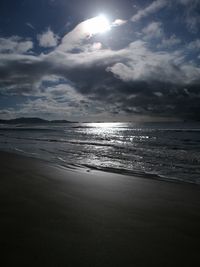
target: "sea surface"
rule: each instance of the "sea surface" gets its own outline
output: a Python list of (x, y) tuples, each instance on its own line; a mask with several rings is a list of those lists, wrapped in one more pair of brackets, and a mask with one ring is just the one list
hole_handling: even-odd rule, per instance
[(46, 123), (44, 124), (28, 124), (6, 125), (0, 125), (0, 150), (18, 153), (26, 156), (44, 159), (51, 162), (70, 168), (77, 168), (96, 169), (142, 177), (161, 179), (169, 181), (175, 181), (200, 184), (200, 123), (143, 123), (138, 124), (134, 123), (80, 123), (50, 124)]

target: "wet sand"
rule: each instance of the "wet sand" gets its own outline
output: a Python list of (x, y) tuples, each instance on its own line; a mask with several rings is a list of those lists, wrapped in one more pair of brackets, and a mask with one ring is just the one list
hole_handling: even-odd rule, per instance
[(42, 161), (8, 153), (0, 152), (0, 239), (1, 251), (0, 266), (53, 266), (57, 267), (72, 266), (148, 266), (200, 266), (200, 186), (185, 184), (179, 184), (114, 174), (91, 170), (70, 170)]

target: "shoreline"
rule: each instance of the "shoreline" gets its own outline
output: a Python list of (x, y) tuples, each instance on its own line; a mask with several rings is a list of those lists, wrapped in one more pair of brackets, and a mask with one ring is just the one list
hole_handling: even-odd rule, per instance
[[(15, 151), (0, 150), (0, 153), (7, 153), (22, 157), (29, 158), (35, 160), (41, 161), (54, 166), (59, 166), (65, 168), (67, 169), (65, 170), (71, 170), (73, 169), (83, 171), (96, 171), (114, 174), (118, 175), (127, 176), (135, 178), (135, 177), (143, 179), (149, 179), (163, 182), (179, 184), (188, 185), (200, 186), (200, 183), (196, 183), (189, 180), (180, 179), (176, 177), (177, 178), (173, 178), (166, 176), (160, 175), (155, 173), (139, 172), (134, 172), (130, 170), (112, 168), (104, 167), (99, 167), (91, 166), (86, 164), (80, 165), (69, 163), (65, 161), (61, 160), (61, 162), (60, 163), (54, 162), (52, 162), (46, 159), (39, 157), (33, 156), (34, 153), (29, 153), (22, 150), (15, 149), (17, 150)], [(62, 162), (66, 162), (63, 165)]]
[(189, 266), (200, 263), (199, 254), (200, 226), (200, 188), (195, 185), (169, 182), (151, 179), (146, 179), (113, 173), (91, 170), (72, 170), (60, 167), (42, 160), (22, 156), (5, 152), (0, 152), (0, 210), (1, 248), (2, 254), (6, 261), (3, 266), (12, 266), (16, 265), (27, 266), (185, 266)]

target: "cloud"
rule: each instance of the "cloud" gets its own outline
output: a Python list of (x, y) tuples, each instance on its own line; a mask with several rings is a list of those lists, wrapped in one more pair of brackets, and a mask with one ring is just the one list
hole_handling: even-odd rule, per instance
[[(16, 97), (23, 96), (28, 100), (17, 108), (23, 114), (29, 112), (29, 114), (49, 116), (54, 113), (62, 117), (70, 115), (77, 116), (81, 114), (88, 117), (92, 114), (103, 114), (108, 117), (114, 114), (122, 115), (129, 114), (147, 116), (175, 116), (183, 118), (191, 117), (198, 117), (197, 110), (200, 103), (200, 96), (198, 90), (200, 82), (200, 68), (194, 63), (186, 59), (184, 49), (171, 51), (164, 50), (157, 52), (149, 46), (147, 41), (137, 40), (130, 43), (122, 49), (114, 49), (104, 46), (103, 41), (98, 43), (96, 38), (87, 38), (87, 32), (83, 31), (84, 21), (69, 33), (64, 36), (59, 45), (46, 54), (37, 55), (17, 52), (16, 48), (8, 50), (2, 49), (0, 55), (0, 95)], [(145, 27), (143, 33), (147, 36), (161, 36), (159, 21)], [(162, 41), (171, 45), (175, 43), (176, 37), (172, 36), (168, 40), (163, 37)], [(21, 38), (18, 42), (25, 41)], [(9, 41), (9, 37), (4, 39)]]
[[(77, 92), (74, 88), (67, 84), (58, 84), (56, 85), (50, 85), (47, 87), (40, 88), (40, 93), (32, 99), (28, 98), (23, 104), (18, 105), (18, 111), (9, 108), (9, 117), (24, 116), (28, 114), (31, 116), (35, 116), (53, 119), (53, 118), (58, 119), (67, 118), (73, 120), (80, 120), (81, 115), (83, 118), (87, 116), (86, 111), (86, 107), (89, 108), (92, 104), (81, 94)], [(1, 114), (3, 112), (8, 115), (6, 112), (8, 110), (2, 110)]]
[(177, 0), (178, 2), (186, 6), (196, 6), (198, 4), (199, 0)]
[(194, 50), (200, 50), (200, 39), (197, 39), (189, 43), (187, 47), (189, 48), (187, 49)]
[(0, 54), (0, 90), (7, 94), (16, 95), (16, 94), (21, 95), (28, 95), (36, 93), (34, 92), (35, 85), (42, 76), (46, 75), (49, 71), (49, 65), (44, 61), (42, 56), (27, 55), (23, 54), (17, 54), (11, 53), (9, 54)]
[(41, 34), (37, 35), (37, 38), (39, 42), (39, 45), (42, 47), (48, 48), (49, 47), (53, 47), (57, 46), (57, 45), (59, 38), (56, 34), (52, 33), (54, 32), (49, 28), (47, 31)]
[(175, 34), (172, 35), (168, 38), (164, 37), (161, 42), (161, 43), (156, 46), (159, 48), (170, 48), (176, 45), (181, 44), (181, 42), (182, 42), (180, 38), (177, 38)]
[[(88, 29), (88, 25), (93, 25), (93, 22), (97, 24), (96, 19), (97, 21), (98, 16), (97, 16), (79, 23), (72, 31), (67, 34), (62, 38), (61, 43), (57, 48), (58, 51), (69, 52), (82, 52), (88, 49), (88, 42), (90, 42), (90, 39), (97, 34), (99, 32), (95, 32), (91, 33)], [(117, 27), (124, 25), (127, 21), (119, 19), (117, 19), (109, 25), (108, 24), (108, 28)], [(107, 25), (104, 26), (107, 27)]]
[[(144, 9), (140, 9), (136, 14), (132, 16), (131, 20), (132, 22), (136, 22), (150, 15), (155, 13), (168, 6), (169, 7), (173, 10), (174, 6), (178, 8), (180, 8), (176, 5), (180, 5), (184, 8), (183, 12), (182, 17), (178, 19), (183, 19), (189, 32), (193, 33), (197, 33), (199, 29), (200, 23), (200, 16), (199, 12), (200, 4), (199, 0), (174, 0), (176, 1), (168, 0), (155, 0), (149, 5), (145, 8)], [(180, 13), (178, 11), (177, 13), (177, 17), (179, 17)]]
[(84, 30), (84, 26), (87, 22), (89, 20), (82, 22), (75, 27), (72, 31), (67, 34), (62, 38), (61, 43), (57, 48), (58, 51), (69, 52), (73, 50), (74, 49), (78, 49), (82, 50), (81, 47), (81, 46), (86, 39), (87, 39), (88, 35), (88, 33)]
[(107, 67), (107, 71), (110, 71), (120, 79), (126, 82), (131, 81), (159, 82), (163, 82), (168, 83), (181, 85), (185, 84), (189, 84), (195, 82), (199, 82), (200, 68), (198, 68), (189, 64), (185, 64), (181, 54), (176, 52), (168, 53), (170, 52), (153, 52), (146, 47), (144, 42), (136, 41), (129, 45), (129, 47), (127, 50), (128, 59), (127, 63), (120, 62), (115, 64), (111, 67)]
[(3, 119), (9, 119), (16, 118), (16, 110), (13, 108), (0, 108), (0, 118)]
[(25, 53), (29, 51), (33, 48), (33, 42), (30, 40), (24, 39), (18, 36), (12, 36), (8, 38), (0, 38), (0, 53), (12, 53), (21, 54)]
[(179, 3), (185, 7), (184, 17), (185, 23), (188, 29), (191, 33), (197, 33), (199, 29), (200, 23), (200, 16), (199, 12), (200, 4), (199, 0), (177, 0), (178, 2)]
[(112, 26), (120, 26), (125, 24), (128, 22), (126, 20), (118, 19), (116, 19), (112, 24)]
[(34, 30), (35, 30), (35, 28), (31, 23), (27, 22), (26, 25), (30, 28)]
[(153, 22), (151, 23), (142, 30), (145, 39), (160, 38), (162, 37), (164, 33), (163, 34), (162, 23), (160, 22)]
[(166, 0), (155, 0), (157, 1), (153, 1), (150, 5), (145, 8), (140, 10), (133, 16), (132, 15), (131, 21), (135, 22), (138, 21), (143, 18), (158, 11), (163, 8), (168, 4)]
[(23, 104), (21, 105), (20, 112), (21, 116), (24, 114), (29, 114), (29, 116), (47, 117), (50, 115), (56, 114), (58, 118), (59, 117), (62, 118), (66, 117), (70, 117), (71, 111), (71, 107), (66, 106), (66, 104), (64, 103), (62, 104), (52, 99), (45, 99), (40, 98), (33, 100), (29, 100)]

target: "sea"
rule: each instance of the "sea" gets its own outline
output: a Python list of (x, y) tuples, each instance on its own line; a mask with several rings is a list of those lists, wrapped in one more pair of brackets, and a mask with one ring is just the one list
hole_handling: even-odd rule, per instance
[(0, 125), (0, 150), (24, 155), (28, 157), (39, 158), (47, 161), (70, 169), (83, 168), (89, 171), (94, 169), (133, 176), (150, 179), (158, 179), (173, 182), (179, 182), (196, 184), (200, 185), (200, 123), (174, 122), (169, 123), (63, 123), (55, 123)]

